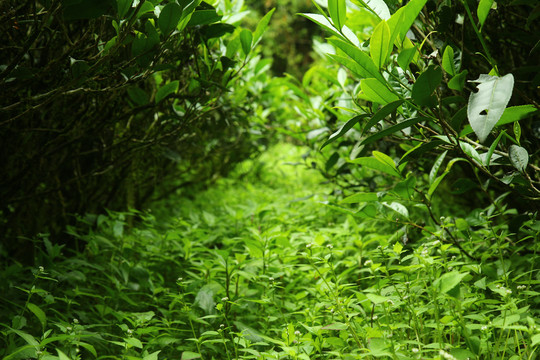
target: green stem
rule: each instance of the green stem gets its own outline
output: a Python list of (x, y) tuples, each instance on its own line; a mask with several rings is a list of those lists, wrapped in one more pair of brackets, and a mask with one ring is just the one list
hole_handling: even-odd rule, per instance
[(463, 3), (468, 16), (472, 26), (480, 42), (485, 53), (490, 64), (494, 70), (497, 76), (499, 76), (499, 72), (496, 63), (492, 57), (486, 44), (482, 35), (477, 27), (469, 7), (467, 1), (468, 0), (463, 0)]

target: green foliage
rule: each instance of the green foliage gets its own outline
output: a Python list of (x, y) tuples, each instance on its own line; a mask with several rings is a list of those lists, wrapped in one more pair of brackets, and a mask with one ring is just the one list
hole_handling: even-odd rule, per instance
[[(34, 269), (16, 265), (2, 268), (0, 315), (0, 356), (6, 359), (35, 358), (39, 359), (114, 358), (137, 359), (274, 359), (393, 358), (448, 358), (449, 353), (457, 359), (534, 358), (538, 347), (538, 245), (526, 246), (526, 237), (537, 238), (540, 230), (538, 220), (528, 219), (523, 223), (524, 239), (512, 245), (507, 227), (492, 224), (490, 209), (454, 220), (442, 218), (443, 227), (408, 228), (398, 214), (397, 194), (357, 196), (349, 202), (382, 201), (391, 221), (361, 218), (356, 214), (335, 212), (333, 206), (321, 206), (333, 187), (305, 161), (304, 149), (279, 144), (256, 160), (242, 162), (229, 178), (220, 179), (212, 189), (194, 194), (194, 200), (178, 198), (165, 200), (149, 212), (112, 213), (81, 219), (81, 225), (69, 229), (70, 234), (87, 244), (85, 251), (67, 258), (45, 238), (49, 246), (38, 254), (41, 267)], [(479, 262), (466, 261), (457, 247), (445, 243), (445, 229), (456, 232), (478, 246)], [(127, 221), (130, 215), (140, 218), (140, 225), (129, 231)], [(91, 232), (84, 227), (85, 220), (99, 223), (99, 227)]]
[[(119, 210), (145, 207), (152, 201), (193, 184), (202, 186), (229, 172), (235, 164), (255, 154), (270, 135), (255, 113), (260, 112), (266, 78), (260, 71), (269, 63), (262, 60), (252, 42), (251, 31), (238, 27), (237, 4), (214, 5), (205, 1), (66, 1), (4, 1), (1, 6), (1, 28), (6, 40), (0, 55), (1, 114), (0, 133), (2, 138), (1, 153), (10, 155), (1, 162), (0, 211), (1, 256), (10, 256), (26, 262), (33, 262), (33, 244), (28, 239), (41, 232), (51, 233), (56, 242), (64, 242), (75, 248), (69, 237), (57, 239), (67, 225), (73, 223), (75, 214), (102, 212), (105, 208)], [(271, 13), (262, 20), (254, 40), (259, 41), (270, 21)]]

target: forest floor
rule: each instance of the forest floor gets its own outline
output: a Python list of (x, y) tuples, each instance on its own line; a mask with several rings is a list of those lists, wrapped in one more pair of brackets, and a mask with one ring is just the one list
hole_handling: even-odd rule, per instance
[[(98, 218), (99, 229), (85, 232), (70, 228), (71, 234), (85, 244), (85, 251), (65, 257), (62, 248), (46, 239), (41, 266), (34, 270), (17, 266), (1, 269), (4, 280), (0, 320), (0, 355), (5, 359), (215, 359), (341, 359), (380, 358), (403, 359), (534, 359), (540, 338), (531, 309), (537, 304), (538, 293), (531, 290), (536, 270), (512, 273), (507, 262), (472, 263), (457, 250), (432, 234), (422, 234), (405, 244), (394, 222), (358, 218), (324, 204), (334, 188), (318, 173), (302, 161), (302, 149), (287, 145), (278, 145), (258, 159), (245, 162), (229, 178), (221, 179), (207, 191), (166, 201), (148, 212), (112, 213)], [(127, 231), (128, 216), (137, 216), (141, 221), (137, 227)]]

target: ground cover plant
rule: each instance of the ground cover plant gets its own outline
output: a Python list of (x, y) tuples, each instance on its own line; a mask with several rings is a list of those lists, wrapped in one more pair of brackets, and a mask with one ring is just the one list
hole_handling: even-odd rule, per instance
[[(6, 359), (73, 359), (77, 358), (172, 359), (324, 359), (388, 358), (399, 359), (469, 358), (496, 359), (501, 358), (534, 359), (540, 339), (537, 306), (537, 253), (515, 267), (515, 259), (496, 258), (488, 262), (473, 262), (463, 256), (458, 248), (440, 241), (441, 233), (425, 233), (413, 243), (404, 243), (394, 224), (377, 220), (360, 221), (355, 217), (321, 205), (333, 188), (315, 170), (303, 165), (300, 149), (281, 145), (254, 162), (245, 163), (232, 178), (220, 180), (213, 188), (191, 200), (176, 201), (172, 207), (160, 206), (170, 212), (165, 222), (151, 212), (136, 212), (142, 224), (128, 233), (124, 212), (99, 216), (99, 229), (84, 234), (71, 229), (87, 246), (84, 252), (68, 257), (61, 248), (44, 239), (47, 246), (38, 258), (39, 268), (12, 267), (2, 269), (2, 356)], [(477, 227), (481, 233), (494, 231), (487, 222)], [(504, 252), (503, 239), (494, 239)]]
[[(240, 0), (206, 1), (55, 0), (1, 4), (8, 43), (0, 56), (0, 81), (4, 95), (0, 133), (10, 154), (2, 164), (0, 230), (5, 232), (0, 247), (0, 357), (9, 359), (537, 359), (540, 344), (539, 203), (538, 122), (538, 5), (533, 1), (333, 0), (244, 2)], [(311, 39), (288, 39), (276, 47), (260, 42), (267, 27), (273, 40), (290, 33)], [(303, 58), (285, 51), (293, 44), (313, 44), (313, 51)], [(311, 23), (303, 32), (287, 28), (294, 16)]]

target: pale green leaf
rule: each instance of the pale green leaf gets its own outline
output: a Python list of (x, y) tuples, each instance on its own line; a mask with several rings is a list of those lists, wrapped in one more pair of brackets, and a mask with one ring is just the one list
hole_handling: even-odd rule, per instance
[(480, 28), (482, 28), (490, 10), (493, 4), (494, 0), (480, 0), (477, 10), (477, 14), (480, 24)]
[(356, 0), (355, 2), (360, 4), (367, 8), (381, 19), (386, 20), (390, 18), (390, 12), (388, 7), (384, 1), (382, 0)]
[(400, 215), (406, 218), (409, 218), (409, 213), (407, 208), (402, 204), (395, 202), (389, 203), (385, 202), (381, 203), (386, 207), (394, 211)]
[(350, 162), (361, 165), (374, 170), (380, 171), (389, 175), (397, 177), (401, 177), (401, 174), (393, 167), (381, 162), (377, 159), (373, 157), (360, 157)]
[(407, 33), (416, 19), (418, 15), (428, 0), (410, 0), (404, 8), (402, 20), (399, 31), (399, 39), (401, 43), (403, 41)]
[(512, 74), (508, 74), (502, 77), (492, 76), (482, 74), (476, 82), (480, 84), (477, 87), (478, 91), (470, 95), (468, 106), (468, 115), (469, 123), (481, 142), (484, 142), (503, 114), (506, 107), (512, 95), (514, 83), (514, 78)]
[(332, 25), (325, 16), (319, 14), (305, 13), (301, 13), (300, 15), (305, 17), (316, 23), (337, 37), (343, 40), (350, 42), (354, 45), (360, 47), (360, 42), (357, 36), (345, 25), (341, 30), (341, 32)]
[(385, 64), (390, 54), (392, 48), (391, 46), (390, 29), (387, 23), (383, 20), (376, 26), (371, 37), (370, 42), (370, 51), (371, 57), (378, 69), (382, 68)]
[(523, 173), (528, 165), (529, 155), (526, 149), (520, 146), (515, 145), (511, 145), (509, 149), (509, 159), (512, 165), (519, 171)]
[(188, 351), (184, 351), (181, 356), (181, 360), (189, 360), (200, 359), (201, 357), (201, 355), (200, 354)]
[(267, 29), (272, 16), (275, 10), (275, 8), (273, 8), (260, 20), (253, 34), (253, 44), (256, 45), (260, 40), (262, 36)]
[[(533, 105), (523, 105), (517, 106), (509, 107), (505, 109), (503, 114), (495, 126), (500, 126), (531, 117), (540, 111)], [(473, 132), (473, 131), (470, 125), (468, 125), (461, 131), (460, 136), (465, 136)]]
[(143, 360), (158, 360), (158, 354), (162, 351), (160, 350), (157, 351), (152, 353), (145, 356), (144, 356)]
[(56, 349), (58, 355), (58, 359), (61, 360), (71, 360), (65, 353), (58, 349)]
[(367, 293), (366, 296), (372, 303), (376, 305), (379, 304), (386, 302), (390, 299), (387, 297), (371, 293)]
[(341, 30), (346, 20), (346, 0), (328, 0), (328, 9), (333, 23), (335, 27), (339, 30)]
[(333, 323), (322, 327), (321, 329), (326, 330), (336, 330), (338, 331), (347, 329), (347, 325), (343, 323)]
[(457, 271), (452, 271), (444, 274), (433, 283), (433, 286), (437, 288), (440, 292), (444, 294), (451, 290), (459, 284), (462, 280), (465, 277), (469, 274), (468, 272), (464, 273), (461, 273)]

